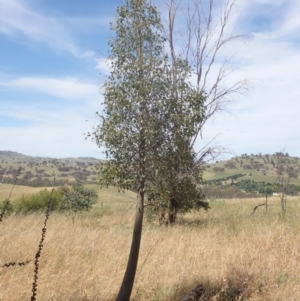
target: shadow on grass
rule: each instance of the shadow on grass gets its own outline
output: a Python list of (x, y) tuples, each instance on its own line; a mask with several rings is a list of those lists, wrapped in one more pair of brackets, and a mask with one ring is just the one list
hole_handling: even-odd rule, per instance
[(211, 282), (207, 280), (199, 281), (194, 280), (194, 281), (188, 283), (184, 283), (179, 287), (174, 288), (174, 293), (169, 297), (168, 301), (217, 301), (242, 301), (249, 300), (253, 291), (256, 289), (252, 287), (252, 277), (247, 272), (240, 269), (232, 268), (226, 277), (222, 281)]

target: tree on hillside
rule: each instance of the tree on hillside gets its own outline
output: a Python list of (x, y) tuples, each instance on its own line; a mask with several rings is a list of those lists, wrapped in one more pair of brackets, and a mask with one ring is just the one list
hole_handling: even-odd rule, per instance
[[(145, 193), (149, 193), (153, 200), (159, 201), (164, 196), (158, 189), (169, 189), (168, 200), (178, 203), (178, 192), (183, 198), (187, 197), (189, 187), (197, 193), (200, 201), (203, 197), (197, 184), (202, 174), (197, 174), (195, 180), (188, 169), (197, 165), (193, 151), (188, 142), (195, 133), (195, 124), (199, 123), (203, 117), (203, 96), (189, 85), (190, 69), (185, 61), (176, 58), (176, 69), (170, 67), (169, 62), (164, 50), (165, 40), (161, 23), (157, 10), (145, 0), (129, 0), (117, 9), (117, 19), (114, 28), (116, 35), (114, 39), (109, 42), (110, 49), (109, 60), (111, 64), (111, 72), (104, 85), (104, 113), (99, 115), (100, 123), (91, 135), (99, 146), (104, 147), (108, 161), (102, 164), (100, 168), (100, 183), (105, 186), (111, 183), (117, 184), (120, 189), (132, 189), (137, 191), (138, 196), (131, 249), (125, 275), (118, 295), (117, 300), (129, 300), (136, 272), (142, 229)], [(171, 168), (177, 177), (169, 190), (172, 178), (168, 172)], [(178, 191), (179, 182), (182, 188)], [(157, 183), (163, 183), (162, 187)]]

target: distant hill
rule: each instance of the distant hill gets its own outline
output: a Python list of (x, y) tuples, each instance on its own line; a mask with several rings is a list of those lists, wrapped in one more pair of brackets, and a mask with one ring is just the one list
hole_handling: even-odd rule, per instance
[[(18, 178), (18, 184), (35, 187), (44, 186), (52, 186), (54, 176), (56, 180), (56, 185), (67, 183), (79, 179), (92, 183), (97, 182), (97, 173), (96, 166), (100, 164), (100, 160), (92, 157), (68, 158), (61, 159), (29, 156), (19, 153), (11, 151), (0, 151), (0, 181), (5, 177), (3, 183), (12, 183), (17, 173), (19, 168), (21, 168), (21, 172)], [(275, 184), (277, 178), (276, 169), (276, 154), (271, 155), (253, 154), (244, 154), (240, 156), (236, 156), (231, 159), (203, 165), (205, 169), (203, 176), (206, 186), (212, 185), (226, 190), (229, 186), (233, 186), (243, 190), (258, 192), (264, 184)], [(291, 157), (287, 154), (283, 154), (293, 168), (298, 177), (291, 179), (291, 184), (299, 186), (300, 191), (300, 159), (296, 157)]]
[[(205, 165), (204, 180), (208, 181), (211, 180), (224, 179), (222, 178), (231, 177), (237, 175), (244, 175), (237, 178), (240, 180), (243, 179), (251, 179), (258, 182), (264, 181), (267, 182), (273, 182), (277, 179), (276, 168), (276, 154), (271, 155), (265, 154), (267, 155), (258, 154), (256, 155), (252, 154), (250, 155), (244, 154), (241, 156), (236, 156), (228, 160), (218, 161), (215, 163)], [(300, 184), (300, 160), (298, 157), (291, 157), (286, 154), (286, 156), (296, 172), (299, 176), (297, 179), (292, 179), (290, 183)]]
[(101, 161), (97, 159), (89, 157), (87, 158), (65, 158), (61, 159), (29, 156), (19, 153), (11, 151), (0, 151), (0, 181), (4, 178), (3, 183), (12, 183), (20, 168), (20, 174), (17, 182), (19, 185), (23, 185), (35, 187), (51, 186), (54, 178), (56, 185), (64, 184), (78, 179), (93, 183), (97, 181), (97, 174), (96, 167)]
[[(266, 187), (270, 187), (274, 192), (278, 192), (278, 186), (276, 186), (277, 176), (277, 158), (276, 154), (271, 155), (253, 154), (250, 155), (244, 154), (241, 156), (237, 156), (225, 161), (218, 161), (213, 164), (205, 164), (205, 169), (203, 177), (206, 185), (207, 186), (218, 188), (224, 190), (231, 188), (235, 188), (247, 192), (263, 193)], [(289, 194), (300, 194), (300, 159), (297, 157), (291, 157), (287, 154), (281, 154), (288, 165), (291, 166), (296, 177), (290, 179), (290, 187)], [(208, 190), (205, 190), (206, 194), (208, 194)]]

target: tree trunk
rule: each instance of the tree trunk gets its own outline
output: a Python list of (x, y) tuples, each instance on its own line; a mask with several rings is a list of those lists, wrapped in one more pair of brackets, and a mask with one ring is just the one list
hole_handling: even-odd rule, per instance
[(159, 223), (160, 227), (162, 225), (166, 225), (168, 224), (168, 220), (166, 220), (165, 214), (166, 216), (165, 209), (161, 208), (158, 211), (158, 215)]
[(133, 234), (130, 252), (126, 270), (124, 276), (121, 286), (120, 290), (116, 299), (116, 301), (129, 301), (131, 294), (134, 282), (138, 261), (142, 230), (143, 215), (144, 207), (144, 191), (143, 193), (144, 186), (139, 189), (138, 199), (136, 209), (135, 217)]
[(175, 222), (177, 218), (178, 207), (178, 203), (176, 199), (173, 196), (170, 201), (170, 204), (168, 218), (168, 222), (171, 224), (175, 223)]
[[(139, 98), (141, 117), (139, 121), (139, 126), (140, 130), (139, 137), (140, 135), (138, 150), (139, 154), (138, 187), (138, 199), (136, 209), (133, 233), (131, 247), (128, 261), (127, 266), (121, 286), (120, 290), (116, 299), (116, 301), (129, 301), (131, 294), (133, 286), (138, 262), (141, 238), (142, 234), (142, 230), (144, 206), (145, 177), (146, 168), (145, 167), (146, 152), (145, 150), (146, 146), (145, 125), (146, 116), (145, 115), (146, 111), (146, 107), (144, 91), (144, 85), (142, 85), (139, 91)], [(139, 47), (138, 52), (140, 68), (139, 67), (140, 78), (143, 83), (144, 78), (143, 48), (142, 45), (143, 43), (140, 25), (140, 21), (138, 18), (137, 23), (137, 34), (139, 38)]]

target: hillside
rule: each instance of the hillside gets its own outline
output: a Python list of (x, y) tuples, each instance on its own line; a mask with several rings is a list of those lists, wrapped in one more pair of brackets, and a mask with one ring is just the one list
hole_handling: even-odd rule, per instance
[[(8, 151), (0, 151), (0, 182), (4, 174), (5, 176), (3, 183), (12, 183), (14, 178), (20, 167), (21, 171), (17, 184), (35, 187), (51, 186), (54, 176), (58, 185), (66, 183), (79, 179), (91, 183), (95, 183), (97, 179), (97, 172), (96, 167), (101, 161), (94, 158), (69, 158), (59, 159), (27, 156), (16, 152)], [(277, 158), (275, 154), (271, 155), (253, 154), (250, 155), (244, 154), (241, 156), (236, 156), (228, 160), (220, 161), (210, 164), (205, 164), (204, 177), (205, 184), (226, 188), (226, 185), (233, 185), (245, 191), (245, 183), (254, 189), (247, 191), (259, 191), (259, 187), (252, 182), (259, 183), (274, 184), (277, 178), (276, 167)], [(300, 159), (296, 157), (291, 157), (286, 154), (282, 154), (289, 165), (292, 166), (297, 178), (292, 178), (290, 183), (295, 185), (300, 186)]]
[(33, 157), (10, 151), (0, 151), (0, 181), (4, 175), (3, 183), (12, 183), (20, 168), (21, 172), (18, 178), (18, 184), (23, 185), (36, 187), (51, 186), (55, 176), (56, 184), (59, 185), (78, 179), (90, 182), (95, 182), (97, 178), (96, 165), (99, 164), (100, 160), (93, 158), (68, 158), (60, 159), (40, 157)]
[[(231, 177), (237, 175), (244, 175), (237, 179), (250, 179), (259, 182), (263, 181), (272, 183), (276, 181), (277, 176), (276, 171), (276, 155), (264, 155), (260, 154), (256, 155), (250, 154), (252, 155), (243, 154), (245, 155), (234, 157), (228, 160), (222, 161), (218, 161), (212, 164), (205, 164), (204, 180), (208, 181), (211, 180), (224, 179), (222, 178)], [(300, 159), (296, 157), (291, 157), (287, 156), (289, 162), (293, 167), (297, 174), (300, 175)], [(300, 177), (295, 179), (291, 179), (291, 183), (300, 184)]]
[(289, 166), (294, 175), (290, 180), (290, 187), (288, 193), (291, 194), (299, 194), (300, 190), (300, 159), (296, 157), (290, 157), (288, 154), (276, 153), (272, 155), (264, 155), (260, 154), (256, 155), (251, 154), (251, 155), (244, 154), (241, 156), (237, 156), (225, 161), (218, 161), (213, 164), (205, 164), (204, 180), (206, 185), (222, 188), (223, 190), (231, 187), (235, 187), (240, 190), (248, 192), (255, 192), (264, 193), (266, 187), (268, 187), (274, 192), (280, 192), (279, 187), (275, 184), (277, 181), (277, 162), (278, 158), (277, 155), (280, 154), (285, 166)]

